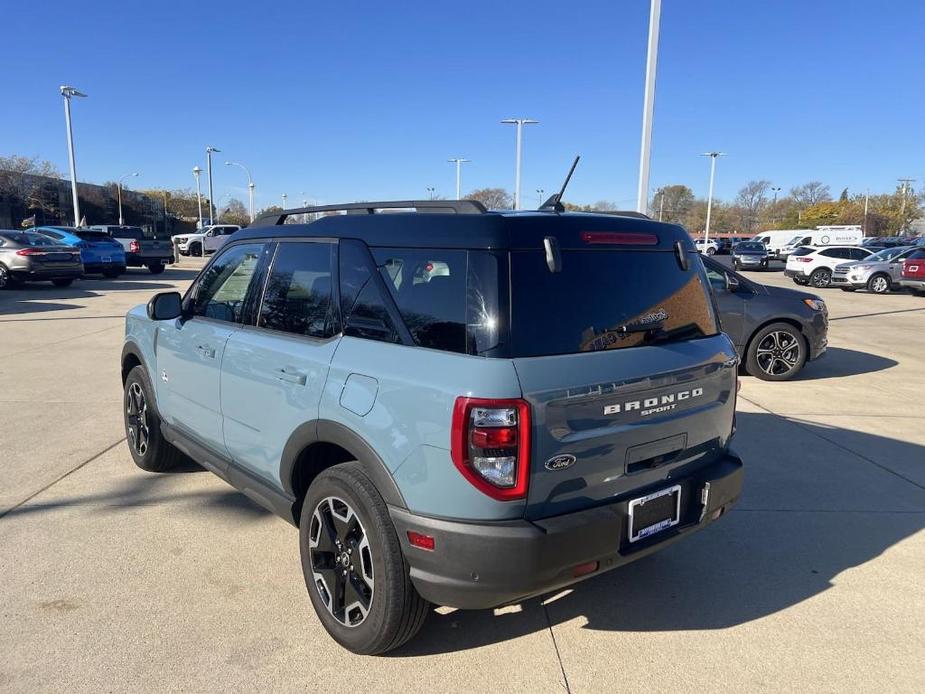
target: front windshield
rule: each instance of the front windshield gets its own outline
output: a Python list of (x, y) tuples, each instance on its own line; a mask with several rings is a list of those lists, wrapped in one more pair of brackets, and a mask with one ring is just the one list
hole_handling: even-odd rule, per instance
[(788, 245), (795, 245), (804, 237), (801, 235), (799, 235), (792, 238), (788, 241)]

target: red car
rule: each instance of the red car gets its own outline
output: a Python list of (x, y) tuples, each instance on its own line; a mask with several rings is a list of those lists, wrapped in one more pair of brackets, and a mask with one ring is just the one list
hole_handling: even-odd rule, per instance
[(901, 278), (899, 284), (904, 287), (913, 290), (916, 294), (925, 295), (925, 247), (905, 258)]

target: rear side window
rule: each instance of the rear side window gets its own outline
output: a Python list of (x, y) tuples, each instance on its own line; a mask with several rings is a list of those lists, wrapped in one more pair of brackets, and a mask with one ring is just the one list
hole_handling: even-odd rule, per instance
[(467, 251), (439, 249), (416, 250), (412, 249), (373, 249), (373, 255), (389, 290), (415, 342), (419, 346), (455, 352), (466, 353), (466, 297)]
[(48, 230), (38, 230), (36, 233), (53, 238), (59, 240), (64, 238), (63, 234), (54, 231)]
[(801, 247), (793, 251), (792, 256), (796, 257), (801, 256), (808, 255), (814, 252), (814, 248), (805, 247)]
[(375, 276), (376, 269), (366, 247), (362, 242), (354, 240), (344, 240), (340, 242), (339, 265), (341, 308), (345, 335), (392, 343), (400, 343), (401, 339), (389, 312)]
[(291, 243), (284, 242), (279, 245), (268, 280), (258, 319), (258, 326), (289, 333), (319, 338), (331, 337), (335, 332), (335, 322), (332, 301), (332, 270), (334, 258), (334, 244), (309, 242)]
[(81, 230), (76, 232), (75, 232), (78, 237), (86, 241), (110, 241), (112, 237), (108, 234), (100, 231), (85, 231)]
[(689, 270), (682, 270), (673, 252), (636, 250), (598, 251), (562, 251), (561, 273), (550, 273), (543, 251), (511, 251), (511, 327), (512, 357), (526, 357), (617, 349), (646, 345), (676, 342), (717, 334), (718, 330), (705, 273), (698, 256), (689, 256)]

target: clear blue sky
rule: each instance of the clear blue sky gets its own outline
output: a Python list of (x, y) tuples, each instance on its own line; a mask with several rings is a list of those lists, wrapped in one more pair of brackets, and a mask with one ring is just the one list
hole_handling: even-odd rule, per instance
[[(535, 188), (557, 188), (575, 152), (584, 156), (567, 197), (576, 203), (608, 199), (630, 208), (635, 200), (649, 0), (549, 2), (510, 0), (455, 2), (173, 2), (150, 3), (49, 1), (9, 3), (3, 11), (4, 62), (0, 116), (0, 154), (39, 155), (68, 170), (59, 84), (70, 83), (90, 95), (74, 105), (79, 179), (99, 183), (137, 169), (139, 187), (192, 187), (191, 167), (204, 164), (206, 144), (223, 148), (215, 178), (216, 198), (228, 191), (246, 201), (244, 172), (221, 165), (226, 157), (249, 165), (256, 181), (258, 207), (277, 203), (281, 193), (324, 201), (424, 197), (427, 185), (448, 196), (454, 193), (454, 171), (448, 157), (465, 156), (463, 187), (513, 186), (514, 130), (497, 122), (504, 117), (532, 117), (542, 122), (525, 130), (524, 203), (536, 201)], [(730, 153), (718, 165), (717, 195), (730, 198), (749, 178), (766, 178), (785, 188), (816, 178), (839, 190), (891, 190), (900, 175), (925, 179), (924, 3), (918, 0), (885, 3), (854, 0), (747, 2), (740, 0), (663, 0), (651, 187), (681, 182), (706, 195), (709, 163), (696, 154), (712, 148)]]

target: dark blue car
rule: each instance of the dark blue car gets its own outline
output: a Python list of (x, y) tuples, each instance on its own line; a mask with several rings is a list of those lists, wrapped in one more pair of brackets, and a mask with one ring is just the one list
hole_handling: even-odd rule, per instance
[(39, 226), (28, 230), (41, 234), (54, 240), (59, 244), (79, 248), (84, 269), (86, 274), (101, 274), (110, 278), (116, 277), (126, 271), (126, 258), (124, 249), (120, 243), (104, 232), (65, 226)]

